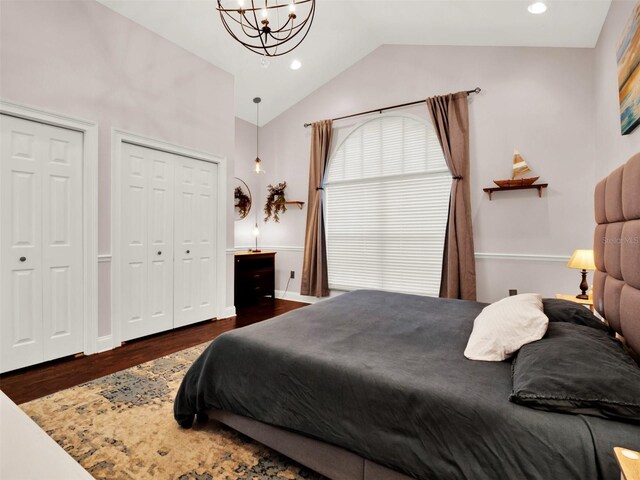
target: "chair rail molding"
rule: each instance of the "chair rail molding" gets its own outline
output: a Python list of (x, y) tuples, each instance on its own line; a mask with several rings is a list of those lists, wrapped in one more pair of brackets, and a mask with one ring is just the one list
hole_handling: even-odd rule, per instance
[[(264, 245), (260, 245), (260, 250), (271, 251), (284, 251), (297, 252), (304, 253), (304, 246), (284, 246)], [(234, 253), (237, 252), (244, 252), (255, 249), (255, 245), (247, 245), (245, 246), (237, 246), (232, 249), (226, 250)]]
[(571, 256), (563, 255), (541, 254), (506, 253), (494, 253), (476, 252), (474, 256), (478, 259), (489, 260), (505, 260), (528, 261), (555, 262), (568, 262)]
[[(506, 260), (529, 261), (554, 262), (569, 262), (570, 256), (566, 255), (542, 254), (511, 253), (475, 252), (476, 258), (486, 260)], [(297, 252), (304, 253), (304, 246), (272, 245), (260, 245), (261, 250), (278, 251)], [(227, 250), (228, 255), (240, 251), (247, 251), (256, 248), (252, 245), (241, 245)]]

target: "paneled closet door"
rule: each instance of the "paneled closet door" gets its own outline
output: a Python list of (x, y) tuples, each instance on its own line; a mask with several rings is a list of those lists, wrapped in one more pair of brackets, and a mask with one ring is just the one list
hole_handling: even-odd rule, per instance
[(0, 285), (1, 371), (7, 371), (82, 351), (83, 340), (82, 295), (83, 262), (82, 225), (82, 149), (83, 137), (81, 133), (9, 116), (1, 115), (0, 204)]
[(175, 156), (176, 195), (175, 234), (174, 326), (182, 326), (213, 318), (216, 314), (216, 264), (215, 260), (216, 242), (217, 209), (216, 190), (218, 172), (216, 164), (185, 157)]
[(122, 258), (121, 271), (122, 339), (127, 340), (171, 329), (173, 324), (173, 162), (168, 153), (123, 142), (122, 146), (121, 245)]
[(82, 189), (82, 150), (83, 136), (80, 132), (49, 126), (41, 125), (43, 132), (41, 138), (44, 143), (43, 162), (43, 184), (42, 188), (43, 204), (43, 228), (42, 232), (43, 254), (42, 258), (43, 275), (44, 361), (83, 351), (83, 263), (82, 220), (83, 216)]

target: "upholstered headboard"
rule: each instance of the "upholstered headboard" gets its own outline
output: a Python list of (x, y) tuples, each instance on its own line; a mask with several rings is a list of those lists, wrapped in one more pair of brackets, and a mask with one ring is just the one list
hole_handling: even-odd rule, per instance
[(595, 214), (597, 226), (595, 231), (594, 252), (596, 269), (594, 276), (594, 304), (597, 310), (624, 339), (635, 354), (636, 359), (640, 358), (640, 153), (637, 153), (623, 165), (597, 184), (595, 191)]

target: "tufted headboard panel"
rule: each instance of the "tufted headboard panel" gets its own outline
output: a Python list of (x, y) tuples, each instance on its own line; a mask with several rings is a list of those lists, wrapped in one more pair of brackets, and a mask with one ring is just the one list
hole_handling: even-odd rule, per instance
[(596, 267), (593, 290), (595, 308), (624, 339), (638, 359), (640, 356), (640, 153), (637, 153), (623, 165), (597, 184), (595, 191), (595, 214), (597, 226), (595, 231), (594, 248), (594, 256)]

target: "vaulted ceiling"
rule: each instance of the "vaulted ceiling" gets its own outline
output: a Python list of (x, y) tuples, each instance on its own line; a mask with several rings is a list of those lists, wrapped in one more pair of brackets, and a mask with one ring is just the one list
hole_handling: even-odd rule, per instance
[[(526, 7), (534, 0), (317, 0), (315, 20), (307, 37), (299, 47), (289, 54), (271, 59), (267, 69), (262, 66), (260, 56), (245, 49), (227, 34), (219, 18), (216, 0), (97, 0), (101, 3), (233, 75), (235, 79), (236, 116), (255, 124), (255, 105), (251, 99), (261, 96), (260, 124), (264, 125), (322, 85), (383, 44), (495, 46), (556, 47), (595, 48), (611, 0), (547, 0), (547, 13), (540, 15), (529, 14)], [(296, 72), (288, 67), (294, 58), (303, 64)]]

